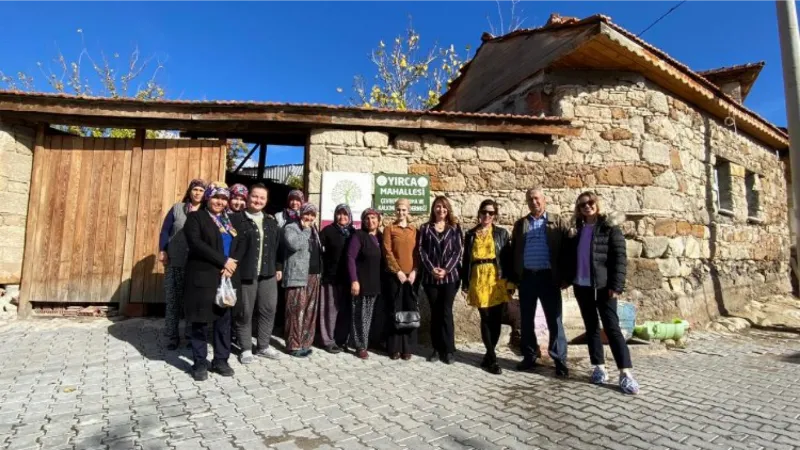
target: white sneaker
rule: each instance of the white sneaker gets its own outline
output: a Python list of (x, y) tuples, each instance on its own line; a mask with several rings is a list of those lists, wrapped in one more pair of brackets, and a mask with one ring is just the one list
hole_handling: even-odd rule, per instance
[(250, 351), (243, 351), (239, 357), (239, 360), (241, 364), (250, 364), (254, 362), (254, 358), (252, 352)]
[(280, 352), (279, 352), (272, 347), (268, 347), (265, 349), (261, 349), (256, 351), (256, 356), (262, 357), (270, 359), (279, 359), (281, 355)]

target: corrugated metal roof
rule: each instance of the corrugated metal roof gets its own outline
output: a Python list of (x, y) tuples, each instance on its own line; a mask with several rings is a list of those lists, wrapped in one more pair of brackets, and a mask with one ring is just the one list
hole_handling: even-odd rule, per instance
[(262, 178), (269, 178), (281, 183), (286, 183), (289, 177), (293, 176), (302, 177), (304, 166), (303, 164), (288, 164), (288, 165), (266, 166)]

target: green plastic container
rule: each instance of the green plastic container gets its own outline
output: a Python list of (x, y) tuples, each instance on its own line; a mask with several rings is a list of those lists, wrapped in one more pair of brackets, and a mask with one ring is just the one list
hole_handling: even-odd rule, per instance
[(634, 328), (634, 335), (642, 339), (649, 340), (665, 340), (669, 339), (678, 340), (684, 336), (689, 327), (688, 321), (680, 319), (674, 319), (672, 323), (648, 321)]

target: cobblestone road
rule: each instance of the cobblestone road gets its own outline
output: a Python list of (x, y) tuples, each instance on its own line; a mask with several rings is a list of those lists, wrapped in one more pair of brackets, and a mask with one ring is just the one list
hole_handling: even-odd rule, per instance
[(235, 378), (212, 376), (204, 383), (195, 383), (185, 371), (189, 366), (189, 351), (165, 352), (160, 321), (139, 319), (120, 322), (12, 321), (0, 325), (0, 449), (140, 449), (381, 448), (509, 448), (578, 449), (619, 448), (788, 449), (800, 445), (800, 336), (752, 331), (742, 335), (693, 334), (688, 350), (633, 355), (642, 390), (638, 397), (623, 397), (614, 386), (600, 387), (589, 385), (584, 361), (573, 361), (573, 374), (569, 380), (554, 380), (550, 366), (529, 374), (511, 371), (516, 358), (507, 353), (502, 376), (492, 376), (475, 367), (481, 357), (479, 347), (462, 352), (454, 366), (428, 363), (420, 356), (407, 363), (374, 355), (366, 362), (347, 354), (329, 355), (318, 351), (306, 360), (263, 361), (244, 367), (232, 359)]

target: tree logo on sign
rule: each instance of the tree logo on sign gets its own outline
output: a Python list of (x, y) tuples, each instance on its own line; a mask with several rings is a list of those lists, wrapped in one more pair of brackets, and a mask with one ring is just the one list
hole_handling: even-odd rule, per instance
[(360, 186), (352, 180), (341, 180), (334, 185), (331, 195), (332, 200), (337, 203), (343, 203), (349, 205), (360, 200), (362, 196), (362, 192)]

